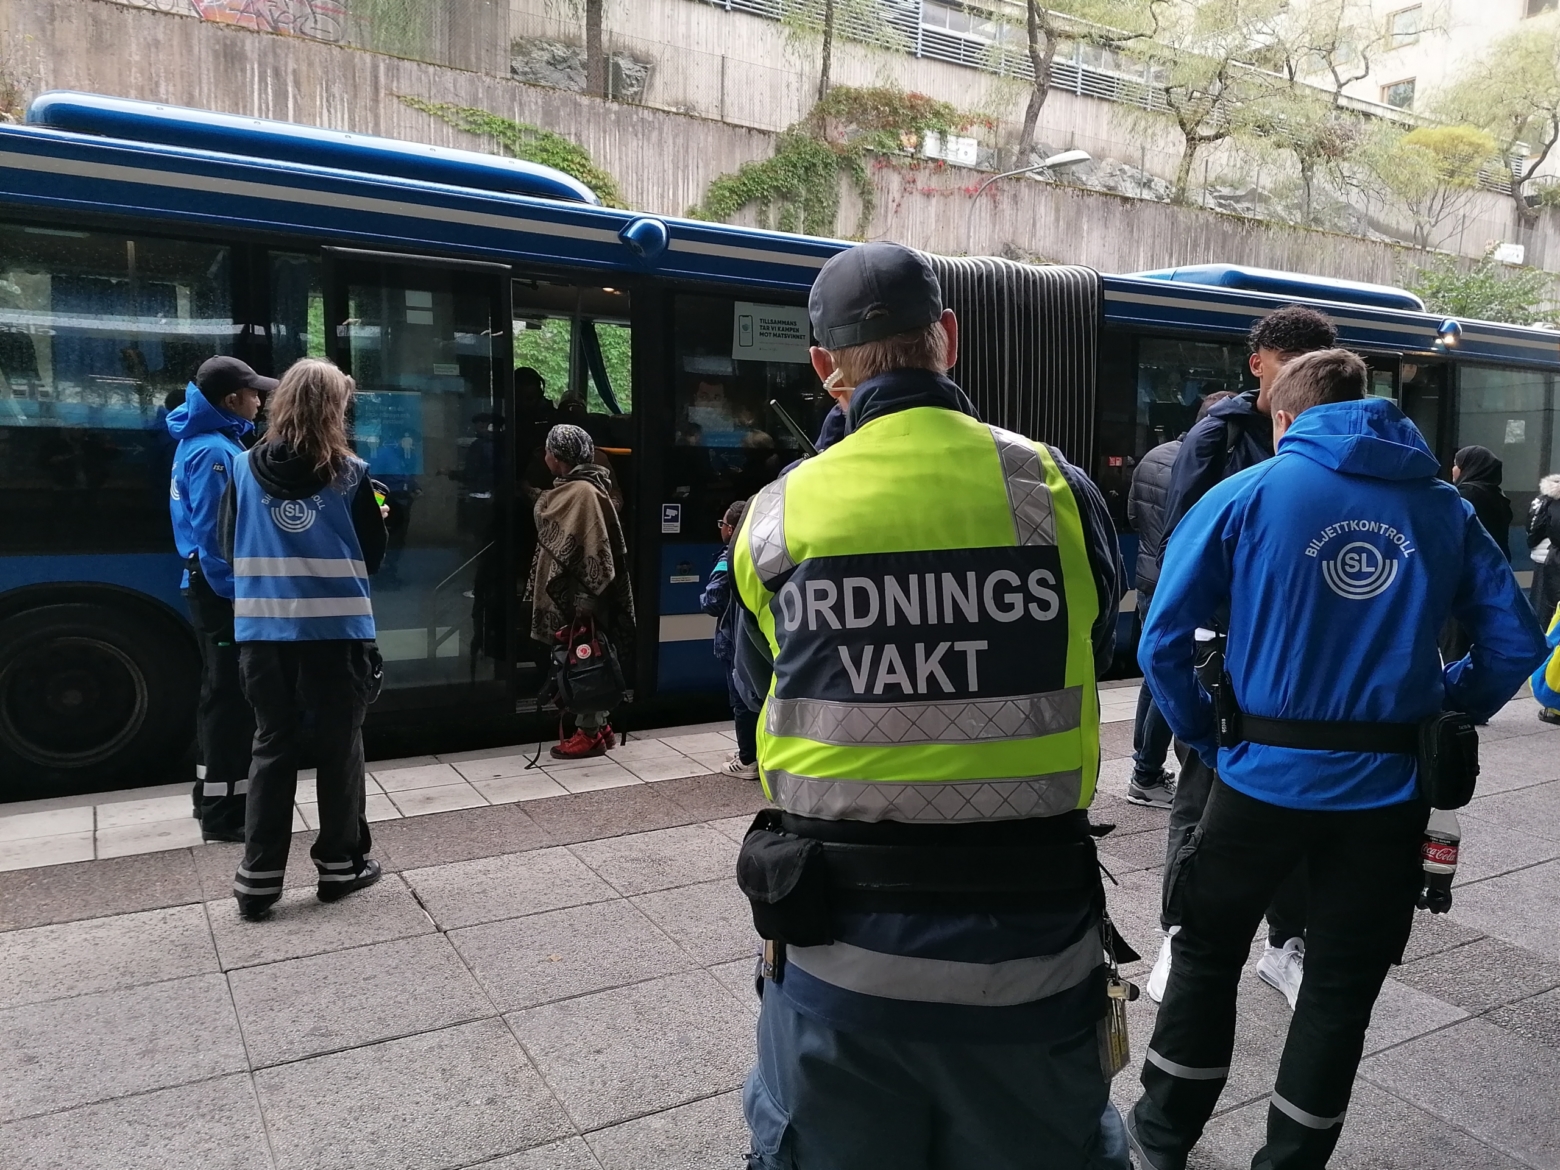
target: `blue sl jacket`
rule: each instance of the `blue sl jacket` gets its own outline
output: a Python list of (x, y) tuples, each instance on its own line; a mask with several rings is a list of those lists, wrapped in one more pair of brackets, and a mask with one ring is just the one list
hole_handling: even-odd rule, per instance
[[(1415, 796), (1415, 763), (1409, 756), (1288, 749), (1246, 743), (1218, 750), (1211, 702), (1193, 678), (1194, 631), (1228, 606), (1227, 666), (1241, 710), (1260, 716), (1298, 720), (1415, 722), (1449, 708), (1484, 720), (1506, 702), (1545, 655), (1544, 637), (1503, 555), (1455, 488), (1435, 478), (1439, 464), (1412, 423), (1388, 400), (1370, 399), (1311, 408), (1300, 415), (1281, 441), (1274, 458), (1217, 484), (1189, 511), (1169, 539), (1139, 652), (1148, 687), (1176, 735), (1196, 749), (1231, 787), (1274, 805), (1309, 810), (1365, 809), (1403, 802)], [(1451, 615), (1471, 637), (1471, 654), (1442, 668), (1436, 634)]]
[[(193, 382), (187, 388), (185, 402), (166, 416), (166, 430), (178, 444), (174, 457), (170, 486), (170, 512), (178, 554), (186, 560), (197, 553), (203, 575), (216, 593), (230, 600), (235, 596), (231, 568), (222, 557), (217, 538), (219, 504), (230, 481), (234, 459), (246, 450), (241, 439), (253, 429), (253, 424), (210, 403)], [(190, 586), (187, 569), (181, 581), (181, 588)]]

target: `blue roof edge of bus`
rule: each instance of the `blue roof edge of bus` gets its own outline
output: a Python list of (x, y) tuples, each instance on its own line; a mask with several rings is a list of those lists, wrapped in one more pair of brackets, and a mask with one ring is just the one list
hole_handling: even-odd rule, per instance
[(599, 206), (600, 198), (582, 182), (554, 168), (518, 159), (270, 120), (73, 91), (52, 91), (36, 97), (27, 110), (27, 123), (69, 132), (354, 171)]
[(1421, 298), (1405, 289), (1369, 283), (1314, 276), (1226, 263), (1215, 263), (1136, 272), (1130, 275), (1137, 278), (1177, 282), (1380, 308), (1404, 310), (1423, 313), (1426, 308)]
[[(114, 188), (113, 196), (99, 190), (87, 203), (106, 214), (143, 215), (169, 222), (229, 223), (236, 215), (253, 229), (294, 232), (303, 224), (295, 213), (297, 192), (350, 193), (350, 197), (409, 199), (420, 205), (450, 209), (476, 201), (473, 213), (513, 217), (516, 232), (530, 233), (533, 243), (516, 245), (485, 230), (457, 243), (458, 224), (440, 214), (435, 235), (457, 254), (485, 258), (504, 251), (512, 262), (552, 264), (564, 261), (553, 232), (599, 240), (566, 262), (597, 270), (654, 271), (676, 278), (806, 290), (818, 268), (848, 242), (532, 196), (341, 168), (130, 139), (114, 139), (36, 124), (0, 125), (0, 197), (22, 203), (81, 206), (80, 198), (64, 199), (59, 183), (26, 181), (24, 175), (45, 176), (61, 168), (75, 175), (87, 157), (100, 155), (113, 161), (113, 174), (88, 172), (93, 186)], [(364, 223), (394, 212), (380, 210), (320, 229), (335, 244), (421, 253), (432, 244), (412, 236), (376, 235)], [(131, 173), (141, 166), (158, 177), (151, 189), (178, 185), (177, 176), (188, 172), (201, 188), (225, 173), (249, 188), (224, 200), (145, 197), (147, 180)], [(658, 256), (636, 255), (629, 229), (644, 219), (665, 225), (667, 248)], [(273, 205), (258, 217), (253, 203), (266, 197), (255, 183), (288, 193), (292, 203)]]

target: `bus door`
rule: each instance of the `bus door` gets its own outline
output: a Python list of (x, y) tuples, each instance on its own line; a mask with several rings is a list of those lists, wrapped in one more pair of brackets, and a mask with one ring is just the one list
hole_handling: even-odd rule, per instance
[(1444, 424), (1443, 413), (1448, 404), (1447, 385), (1448, 366), (1445, 362), (1427, 361), (1415, 355), (1395, 355), (1365, 354), (1364, 358), (1371, 374), (1367, 392), (1372, 396), (1388, 398), (1395, 402), (1420, 430), (1427, 444), (1441, 462), (1443, 474), (1449, 476), (1453, 451), (1443, 449), (1443, 437), (1450, 431)]
[[(533, 509), (536, 496), (555, 482), (543, 459), (544, 441), (551, 426), (565, 422), (585, 429), (594, 441), (595, 461), (610, 471), (611, 497), (627, 541), (631, 566), (640, 550), (638, 511), (644, 467), (636, 432), (632, 294), (627, 287), (574, 284), (561, 279), (514, 273), (510, 286), (514, 369), (513, 445), (517, 480), (512, 528), (516, 570), (523, 579), (530, 573), (537, 540)], [(514, 690), (517, 711), (536, 710), (536, 697), (547, 678), (550, 646), (532, 636), (531, 605), (521, 602), (515, 631)], [(627, 668), (629, 688), (637, 687), (632, 671), (642, 655), (633, 647), (616, 647)]]
[(1449, 381), (1450, 365), (1443, 361), (1428, 361), (1416, 356), (1405, 356), (1400, 363), (1400, 407), (1419, 429), (1430, 448), (1441, 462), (1443, 475), (1449, 477), (1454, 451), (1449, 449), (1451, 427), (1447, 424), (1446, 413), (1450, 407)]
[(508, 701), (516, 596), (510, 523), (512, 466), (505, 421), (512, 415), (510, 269), (504, 265), (326, 248), (324, 286), (327, 354), (357, 382), (352, 421), (354, 446), (388, 497), (388, 551), (371, 587), (380, 649), (386, 664), (380, 709), (456, 703), (472, 707)]

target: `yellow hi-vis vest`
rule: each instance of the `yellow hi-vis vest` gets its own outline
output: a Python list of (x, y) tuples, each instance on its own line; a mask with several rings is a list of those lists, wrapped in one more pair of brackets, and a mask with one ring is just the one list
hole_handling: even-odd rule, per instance
[(774, 674), (758, 730), (759, 763), (767, 796), (788, 812), (818, 818), (942, 823), (1044, 817), (1089, 805), (1099, 765), (1099, 713), (1091, 634), (1099, 606), (1077, 502), (1046, 446), (950, 410), (921, 406), (878, 418), (756, 494), (733, 546), (732, 573), (742, 600), (756, 618), (774, 656)]

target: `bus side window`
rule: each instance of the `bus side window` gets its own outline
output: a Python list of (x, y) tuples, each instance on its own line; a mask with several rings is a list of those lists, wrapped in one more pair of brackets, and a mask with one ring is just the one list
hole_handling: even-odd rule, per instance
[[(1457, 397), (1456, 448), (1481, 444), (1503, 461), (1503, 488), (1513, 506), (1515, 524), (1522, 524), (1541, 478), (1557, 470), (1554, 451), (1554, 375), (1545, 371), (1460, 365), (1457, 371), (1459, 390)], [(1521, 538), (1509, 542), (1514, 551), (1523, 547)]]
[(748, 498), (807, 452), (769, 403), (776, 400), (812, 441), (832, 405), (809, 363), (806, 310), (798, 306), (757, 304), (728, 298), (683, 295), (676, 298), (674, 336), (673, 432), (665, 470), (667, 498), (683, 505), (682, 534), (703, 541), (715, 540), (715, 524), (731, 501)]
[(174, 552), (168, 505), (174, 442), (165, 426), (167, 414), (183, 403), (185, 387), (205, 359), (232, 352), (234, 339), (228, 248), (219, 245), (5, 224), (0, 226), (0, 503), (7, 552)]

